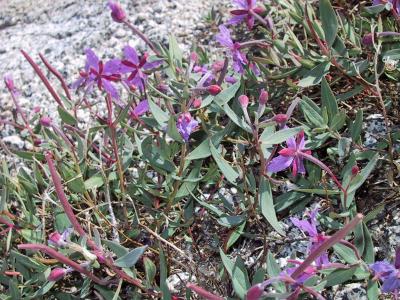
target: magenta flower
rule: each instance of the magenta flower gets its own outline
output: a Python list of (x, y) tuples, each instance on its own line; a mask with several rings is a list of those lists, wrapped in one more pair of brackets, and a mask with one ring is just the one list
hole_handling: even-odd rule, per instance
[(120, 3), (114, 1), (110, 1), (109, 0), (108, 5), (111, 10), (111, 15), (114, 21), (117, 22), (121, 23), (125, 21), (126, 17), (126, 13), (125, 12), (122, 8), (120, 4)]
[(249, 30), (253, 28), (255, 20), (254, 18), (254, 14), (258, 14), (263, 12), (265, 10), (261, 7), (257, 7), (256, 4), (256, 0), (233, 0), (233, 3), (239, 8), (230, 12), (233, 16), (227, 23), (229, 25), (238, 24), (244, 22), (246, 22), (246, 24)]
[(276, 173), (286, 169), (292, 166), (292, 173), (294, 177), (298, 173), (305, 174), (305, 170), (303, 160), (303, 158), (299, 152), (303, 152), (309, 155), (312, 154), (310, 150), (305, 149), (304, 131), (301, 131), (296, 138), (292, 137), (286, 141), (287, 147), (279, 151), (279, 156), (271, 160), (267, 168), (268, 172)]
[[(290, 219), (293, 224), (301, 230), (307, 233), (310, 239), (310, 243), (308, 249), (308, 253), (312, 252), (322, 244), (327, 238), (325, 235), (318, 232), (317, 227), (319, 224), (316, 217), (317, 213), (318, 213), (318, 209), (316, 208), (309, 213), (309, 220), (304, 220), (306, 219), (301, 220), (295, 217), (291, 217)], [(325, 265), (329, 263), (328, 254), (329, 253), (325, 252), (315, 260), (317, 266)]]
[(104, 64), (96, 55), (91, 49), (86, 49), (86, 57), (87, 57), (84, 71), (80, 71), (80, 78), (72, 84), (72, 88), (78, 88), (82, 86), (86, 86), (88, 92), (90, 92), (94, 84), (96, 84), (100, 90), (104, 90), (111, 95), (111, 97), (118, 100), (119, 98), (119, 94), (117, 88), (113, 85), (113, 81), (114, 82), (120, 81), (121, 77), (119, 73), (120, 65), (120, 61), (116, 59), (112, 59)]
[(189, 140), (190, 135), (198, 125), (198, 122), (192, 118), (191, 113), (187, 112), (180, 115), (177, 122), (177, 128), (179, 132), (185, 141), (188, 142)]
[(125, 59), (121, 63), (121, 73), (125, 74), (126, 73), (130, 73), (127, 79), (127, 82), (136, 86), (141, 90), (143, 90), (145, 81), (146, 83), (147, 75), (143, 72), (157, 67), (162, 64), (161, 60), (150, 62), (147, 61), (149, 55), (146, 53), (139, 59), (138, 55), (135, 49), (129, 46), (124, 46), (124, 55)]
[(396, 249), (395, 263), (392, 264), (386, 261), (379, 261), (374, 263), (370, 265), (370, 268), (373, 272), (375, 277), (383, 282), (381, 289), (384, 293), (390, 293), (388, 292), (397, 293), (400, 288), (400, 247)]
[(233, 60), (233, 67), (235, 71), (241, 74), (243, 73), (243, 66), (248, 64), (248, 61), (245, 54), (243, 54), (240, 50), (241, 45), (237, 42), (234, 42), (231, 37), (229, 30), (223, 25), (219, 26), (220, 33), (216, 35), (216, 39), (222, 46), (226, 47), (230, 50)]
[(69, 236), (70, 236), (73, 231), (73, 229), (72, 228), (68, 228), (61, 234), (56, 231), (50, 234), (49, 237), (48, 243), (56, 247), (65, 247), (68, 243)]

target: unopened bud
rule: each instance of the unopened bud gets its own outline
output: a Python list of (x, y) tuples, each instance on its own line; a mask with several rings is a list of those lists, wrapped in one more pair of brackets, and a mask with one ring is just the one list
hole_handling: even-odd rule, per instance
[(224, 65), (224, 61), (220, 60), (221, 61), (215, 61), (212, 65), (212, 69), (215, 73), (219, 72), (223, 69)]
[(261, 105), (265, 105), (268, 100), (269, 96), (268, 92), (263, 89), (262, 88), (259, 98), (259, 102)]
[(260, 14), (264, 12), (265, 12), (266, 9), (264, 7), (258, 6), (254, 8), (253, 11), (258, 14)]
[(357, 175), (360, 171), (359, 167), (356, 165), (352, 167), (351, 171), (353, 176)]
[(111, 10), (111, 15), (114, 21), (117, 22), (121, 23), (125, 21), (126, 17), (126, 13), (125, 12), (122, 8), (120, 4), (118, 2), (110, 1), (109, 1), (108, 5)]
[(260, 299), (264, 291), (263, 285), (260, 283), (251, 287), (247, 292), (246, 296), (246, 300), (256, 300)]
[(202, 99), (200, 98), (196, 98), (194, 99), (192, 104), (193, 108), (197, 108), (196, 109), (201, 107), (202, 101)]
[(285, 114), (278, 114), (274, 116), (273, 120), (278, 123), (283, 123), (287, 121), (288, 120), (288, 116)]
[(197, 53), (195, 52), (191, 52), (190, 56), (190, 60), (196, 63), (197, 63), (199, 58), (198, 57)]
[(64, 268), (54, 268), (51, 272), (47, 279), (49, 281), (57, 281), (63, 278), (68, 272), (68, 270)]
[(207, 91), (212, 95), (216, 95), (220, 93), (222, 90), (220, 86), (218, 85), (211, 85), (207, 87)]
[(373, 34), (371, 33), (367, 33), (369, 34), (364, 35), (362, 39), (362, 44), (365, 46), (372, 46), (373, 44)]
[(246, 108), (248, 106), (249, 102), (249, 98), (245, 95), (242, 95), (238, 97), (238, 99), (242, 107), (242, 108)]
[(162, 83), (160, 83), (159, 85), (158, 83), (157, 90), (158, 90), (163, 93), (167, 93), (168, 91), (168, 86), (166, 84)]
[(49, 117), (45, 116), (40, 119), (40, 124), (45, 127), (50, 127), (52, 122), (52, 119)]

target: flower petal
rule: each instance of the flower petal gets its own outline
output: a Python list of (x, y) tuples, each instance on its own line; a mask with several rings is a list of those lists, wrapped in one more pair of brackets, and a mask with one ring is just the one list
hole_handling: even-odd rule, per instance
[(291, 165), (293, 161), (293, 157), (285, 157), (280, 155), (272, 159), (267, 168), (267, 171), (272, 173), (276, 173), (286, 169)]
[(134, 63), (135, 64), (139, 64), (139, 59), (136, 50), (128, 45), (126, 46), (125, 46), (123, 50), (125, 58)]
[(97, 56), (93, 51), (93, 50), (89, 48), (85, 50), (86, 56), (86, 62), (85, 69), (87, 72), (90, 68), (94, 68), (96, 70), (98, 70), (98, 66), (99, 60)]

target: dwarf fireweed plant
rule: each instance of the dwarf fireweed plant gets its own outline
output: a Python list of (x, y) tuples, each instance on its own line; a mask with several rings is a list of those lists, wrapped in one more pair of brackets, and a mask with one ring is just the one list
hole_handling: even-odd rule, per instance
[[(167, 45), (161, 45), (137, 29), (123, 5), (113, 0), (106, 3), (113, 21), (131, 30), (132, 37), (144, 41), (145, 49), (139, 51), (129, 44), (116, 50), (112, 59), (101, 58), (102, 47), (81, 50), (87, 61), (72, 78), (64, 78), (42, 54), (23, 49), (21, 53), (37, 75), (57, 109), (38, 107), (30, 111), (20, 104), (25, 88), (10, 74), (4, 74), (4, 85), (15, 108), (10, 118), (0, 119), (0, 125), (13, 127), (27, 147), (17, 150), (1, 141), (3, 152), (20, 160), (17, 168), (11, 161), (2, 160), (0, 179), (0, 248), (3, 254), (0, 264), (1, 299), (53, 298), (156, 299), (188, 299), (193, 296), (208, 299), (332, 299), (334, 291), (349, 283), (359, 283), (371, 300), (382, 294), (397, 297), (400, 286), (398, 249), (393, 264), (390, 259), (397, 245), (390, 245), (386, 260), (375, 261), (377, 237), (371, 234), (372, 218), (383, 216), (390, 197), (382, 196), (383, 191), (394, 192), (398, 175), (398, 140), (400, 135), (394, 125), (395, 83), (400, 77), (400, 65), (394, 63), (398, 57), (399, 31), (398, 1), (374, 1), (355, 5), (327, 0), (311, 1), (238, 1), (232, 1), (229, 15), (220, 15), (213, 9), (208, 19), (211, 36), (208, 47), (194, 43), (189, 52), (183, 52), (175, 36), (170, 36)], [(384, 121), (384, 132), (376, 135), (376, 144), (366, 143), (367, 134), (363, 134), (365, 115), (377, 113), (371, 107), (379, 109)], [(298, 242), (307, 243), (302, 253), (295, 248)], [(172, 286), (176, 275), (182, 284)], [(82, 121), (82, 113), (89, 118)]]

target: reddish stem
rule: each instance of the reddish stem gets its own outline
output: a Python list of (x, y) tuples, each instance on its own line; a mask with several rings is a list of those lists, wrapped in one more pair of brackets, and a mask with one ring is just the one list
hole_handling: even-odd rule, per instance
[(223, 298), (213, 294), (212, 293), (207, 291), (201, 287), (198, 286), (192, 283), (189, 283), (185, 286), (190, 289), (202, 297), (208, 300), (224, 300)]
[(18, 249), (22, 249), (34, 251), (41, 251), (62, 263), (69, 266), (75, 270), (86, 275), (88, 277), (93, 281), (98, 284), (103, 285), (107, 285), (108, 281), (99, 278), (77, 263), (53, 249), (48, 246), (40, 244), (20, 244), (19, 246), (18, 244)]
[(52, 86), (49, 81), (45, 76), (40, 68), (33, 60), (24, 50), (20, 50), (21, 52), (29, 63), (40, 78), (50, 93), (59, 105), (64, 108), (64, 106), (61, 100), (61, 99)]
[(69, 89), (65, 81), (65, 80), (59, 71), (54, 68), (46, 59), (40, 52), (39, 55), (41, 59), (50, 72), (57, 77), (61, 84), (63, 89), (64, 89), (66, 95), (69, 100), (72, 100), (69, 90)]

